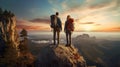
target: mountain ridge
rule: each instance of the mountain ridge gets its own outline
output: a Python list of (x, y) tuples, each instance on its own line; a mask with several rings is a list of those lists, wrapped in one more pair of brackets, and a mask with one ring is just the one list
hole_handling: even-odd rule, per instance
[(58, 45), (57, 47), (52, 45), (52, 48), (51, 45), (49, 45), (45, 47), (41, 50), (41, 54), (43, 55), (39, 55), (39, 59), (41, 59), (38, 61), (42, 63), (39, 63), (41, 67), (41, 65), (44, 67), (57, 67), (55, 66), (60, 67), (86, 67), (87, 65), (86, 66), (86, 62), (83, 57), (84, 56), (81, 56), (78, 52), (77, 48), (73, 47), (75, 46), (67, 47), (63, 44)]

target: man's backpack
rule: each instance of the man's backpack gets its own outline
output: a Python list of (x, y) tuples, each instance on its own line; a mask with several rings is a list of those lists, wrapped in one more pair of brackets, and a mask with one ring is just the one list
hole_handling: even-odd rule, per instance
[(74, 31), (74, 22), (73, 24), (74, 20), (75, 19), (70, 18), (67, 22), (67, 30), (72, 31)]
[(50, 24), (51, 28), (54, 28), (55, 24), (55, 19), (56, 19), (55, 15), (51, 15), (50, 18), (51, 22), (51, 26)]

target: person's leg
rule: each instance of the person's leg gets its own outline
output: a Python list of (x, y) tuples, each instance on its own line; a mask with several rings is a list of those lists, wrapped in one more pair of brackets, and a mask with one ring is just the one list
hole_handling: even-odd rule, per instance
[(68, 45), (68, 33), (66, 31), (66, 40), (67, 44), (65, 45)]
[(66, 46), (68, 46), (68, 31), (66, 31), (66, 44), (67, 42)]
[(71, 44), (71, 31), (69, 31), (68, 36), (69, 42), (68, 40), (69, 43), (69, 47)]
[(57, 30), (53, 29), (53, 35), (54, 45), (56, 45), (56, 31)]
[(69, 46), (71, 46), (71, 41), (72, 43), (71, 38), (71, 32), (69, 35)]
[(59, 42), (60, 38), (59, 39), (60, 35), (60, 31), (57, 31), (57, 43), (59, 46)]

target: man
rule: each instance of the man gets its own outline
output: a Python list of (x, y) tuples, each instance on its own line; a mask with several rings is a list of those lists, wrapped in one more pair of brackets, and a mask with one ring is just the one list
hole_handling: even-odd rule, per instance
[(56, 45), (56, 33), (57, 35), (57, 44), (59, 44), (59, 41), (60, 33), (62, 30), (62, 23), (59, 17), (58, 18), (59, 14), (57, 11), (55, 15), (51, 15), (51, 28), (53, 28), (53, 35), (54, 45)]
[(74, 21), (71, 17), (70, 19), (70, 15), (68, 15), (65, 23), (64, 30), (66, 34), (66, 39), (67, 43), (66, 46), (71, 46), (71, 35), (74, 30), (74, 24), (73, 23)]

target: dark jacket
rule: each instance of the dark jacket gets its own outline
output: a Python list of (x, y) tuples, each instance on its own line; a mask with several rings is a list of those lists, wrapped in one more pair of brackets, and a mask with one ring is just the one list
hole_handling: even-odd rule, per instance
[(57, 17), (57, 21), (58, 27), (59, 28), (62, 30), (62, 23), (59, 17)]

